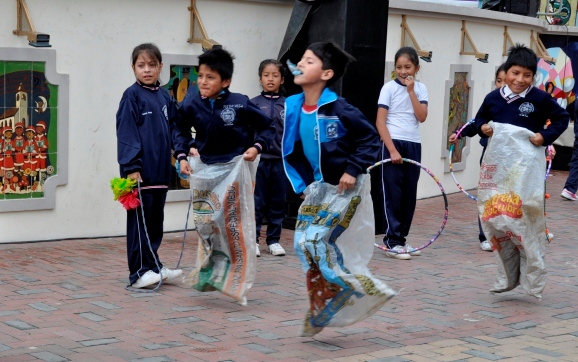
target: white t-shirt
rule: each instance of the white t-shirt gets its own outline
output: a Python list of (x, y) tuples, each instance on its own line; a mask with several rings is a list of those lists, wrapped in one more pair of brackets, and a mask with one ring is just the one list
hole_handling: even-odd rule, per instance
[[(419, 122), (416, 117), (405, 85), (401, 84), (397, 78), (386, 83), (382, 88), (378, 101), (378, 107), (384, 108), (388, 110), (386, 125), (392, 139), (394, 139), (420, 143), (420, 137)], [(428, 104), (428, 94), (426, 86), (422, 83), (416, 81), (414, 84), (414, 90), (420, 103), (424, 104)]]

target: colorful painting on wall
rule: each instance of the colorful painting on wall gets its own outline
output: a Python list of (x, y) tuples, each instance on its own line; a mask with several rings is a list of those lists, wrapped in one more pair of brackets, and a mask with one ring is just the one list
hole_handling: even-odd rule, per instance
[(556, 47), (547, 49), (548, 54), (557, 61), (552, 64), (540, 59), (538, 65), (537, 73), (535, 78), (534, 85), (540, 89), (550, 93), (563, 108), (568, 108), (568, 106), (574, 102), (576, 98), (575, 81), (573, 74), (572, 63), (572, 59), (562, 48)]
[[(468, 84), (468, 72), (456, 72), (454, 75), (454, 81), (453, 85), (450, 89), (449, 102), (448, 127), (448, 135), (462, 127), (468, 120), (468, 116), (470, 92), (470, 87)], [(464, 137), (458, 141), (452, 154), (452, 163), (457, 163), (462, 161), (462, 152), (466, 144), (467, 138)], [(447, 141), (447, 149), (449, 149), (450, 145)]]
[(49, 177), (56, 174), (57, 166), (57, 154), (58, 86), (49, 83), (45, 77), (45, 62), (21, 61), (0, 61), (0, 94), (0, 158), (0, 200), (32, 198), (44, 198), (44, 184)]

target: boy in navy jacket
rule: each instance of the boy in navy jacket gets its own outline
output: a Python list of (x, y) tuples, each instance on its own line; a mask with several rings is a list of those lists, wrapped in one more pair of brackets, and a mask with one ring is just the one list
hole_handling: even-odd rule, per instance
[(303, 93), (289, 97), (286, 102), (285, 125), (282, 147), (282, 155), (287, 176), (295, 192), (300, 195), (309, 184), (315, 181), (323, 181), (338, 186), (339, 192), (352, 188), (355, 184), (357, 176), (366, 172), (367, 168), (376, 162), (380, 148), (380, 140), (375, 128), (360, 111), (328, 88), (342, 76), (347, 64), (354, 59), (332, 42), (318, 42), (310, 45), (297, 65), (298, 70), (302, 73), (295, 76), (294, 82), (303, 88)]
[[(180, 165), (181, 174), (189, 175), (192, 171), (187, 160), (187, 155), (199, 156), (204, 164), (226, 163), (242, 153), (244, 159), (248, 161), (254, 161), (259, 153), (266, 150), (274, 134), (274, 128), (270, 119), (254, 104), (244, 95), (236, 93), (231, 93), (228, 89), (232, 79), (233, 69), (233, 56), (225, 50), (220, 48), (214, 48), (199, 56), (198, 93), (191, 87), (178, 111), (179, 116), (173, 131), (174, 155)], [(195, 139), (191, 134), (192, 126), (196, 132)]]

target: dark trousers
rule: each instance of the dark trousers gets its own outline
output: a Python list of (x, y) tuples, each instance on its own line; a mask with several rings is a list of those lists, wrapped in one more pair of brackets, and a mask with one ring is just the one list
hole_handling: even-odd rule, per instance
[[(145, 273), (150, 270), (157, 273), (162, 266), (157, 253), (161, 243), (163, 235), (164, 207), (167, 193), (167, 189), (155, 189), (153, 190), (142, 190), (141, 195), (143, 204), (136, 209), (127, 211), (127, 252), (129, 271), (129, 281), (131, 285), (135, 282)], [(142, 216), (142, 211), (144, 208), (144, 222)], [(158, 264), (158, 268), (155, 261), (155, 257)], [(149, 246), (148, 239), (150, 239), (150, 248)]]
[[(421, 168), (417, 166), (407, 162), (400, 164), (393, 164), (390, 162), (382, 165), (382, 192), (385, 214), (385, 230), (384, 243), (388, 248), (392, 248), (398, 245), (404, 246), (406, 242), (406, 237), (409, 233), (416, 205), (417, 191), (417, 186), (420, 175)], [(397, 140), (393, 140), (395, 147), (402, 157), (413, 160), (417, 162), (421, 162), (421, 144), (419, 143)], [(382, 146), (382, 159), (390, 158), (389, 152), (385, 146)]]
[(261, 159), (257, 170), (255, 190), (254, 192), (257, 242), (258, 242), (264, 217), (268, 218), (268, 224), (266, 234), (266, 241), (267, 245), (279, 242), (285, 213), (286, 183), (286, 176), (281, 159)]
[(575, 194), (578, 189), (578, 126), (575, 121), (574, 126), (574, 130), (575, 136), (573, 152), (571, 159), (570, 166), (569, 175), (564, 186), (567, 190)]

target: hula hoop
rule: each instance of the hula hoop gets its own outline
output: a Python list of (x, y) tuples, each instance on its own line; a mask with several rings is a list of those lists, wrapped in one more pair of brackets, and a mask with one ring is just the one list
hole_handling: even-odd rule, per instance
[(553, 161), (551, 155), (550, 157), (552, 146), (550, 145), (548, 146), (547, 147), (547, 154), (546, 159), (548, 163), (547, 169), (546, 172), (545, 178), (546, 180), (549, 176)]
[[(444, 215), (441, 226), (437, 232), (430, 240), (420, 247), (409, 250), (411, 252), (421, 250), (432, 244), (441, 234), (447, 222), (448, 217), (449, 213), (449, 207), (447, 197), (443, 186), (440, 182), (438, 178), (426, 167), (419, 163), (413, 160), (402, 158), (402, 161), (410, 163), (415, 165), (419, 167), (432, 177), (439, 187), (441, 191), (444, 201), (445, 210)], [(372, 169), (385, 163), (391, 162), (390, 158), (379, 161), (366, 169), (368, 174)], [(374, 243), (374, 246), (386, 252), (399, 253), (376, 243)]]
[[(451, 143), (449, 150), (448, 158), (450, 173), (455, 183), (459, 190), (465, 194), (471, 199), (475, 201), (477, 201), (477, 200), (476, 196), (472, 195), (465, 190), (457, 180), (454, 173), (453, 169), (452, 156), (453, 151), (455, 147), (455, 144)], [(474, 122), (474, 118), (463, 125), (456, 133), (456, 138), (457, 140), (461, 133), (465, 128), (465, 127)]]

